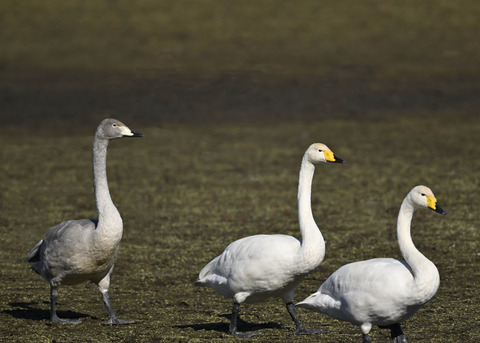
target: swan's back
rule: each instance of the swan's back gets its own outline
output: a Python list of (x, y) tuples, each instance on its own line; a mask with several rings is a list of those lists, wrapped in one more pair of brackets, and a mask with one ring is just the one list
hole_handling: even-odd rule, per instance
[(243, 272), (239, 270), (234, 271), (233, 269), (241, 269), (245, 272), (250, 269), (260, 271), (265, 271), (265, 269), (276, 269), (275, 262), (293, 260), (292, 254), (297, 252), (300, 247), (300, 241), (292, 236), (277, 234), (275, 235), (257, 235), (245, 237), (233, 242), (225, 248), (222, 254), (218, 256), (205, 266), (200, 274), (200, 278), (209, 270), (213, 273), (228, 277), (235, 272)]
[(333, 295), (343, 296), (347, 294), (358, 292), (366, 292), (376, 294), (388, 286), (389, 292), (393, 289), (404, 289), (409, 287), (413, 281), (413, 276), (409, 267), (405, 261), (391, 258), (376, 258), (368, 260), (350, 263), (341, 267), (328, 278), (322, 285), (319, 290), (326, 291)]

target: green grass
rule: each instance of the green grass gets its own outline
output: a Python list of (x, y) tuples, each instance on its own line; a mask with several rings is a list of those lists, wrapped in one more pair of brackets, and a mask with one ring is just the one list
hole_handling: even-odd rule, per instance
[[(0, 337), (4, 339), (43, 342), (151, 341), (235, 341), (226, 333), (231, 302), (208, 289), (195, 288), (193, 284), (200, 269), (230, 242), (243, 236), (261, 233), (299, 234), (296, 213), (296, 188), (300, 159), (307, 146), (314, 141), (326, 142), (347, 164), (318, 166), (314, 180), (312, 200), (315, 217), (327, 241), (326, 260), (299, 286), (295, 299), (299, 301), (315, 290), (336, 268), (351, 261), (382, 256), (400, 257), (394, 231), (397, 212), (403, 197), (413, 186), (422, 183), (432, 187), (447, 216), (421, 210), (414, 218), (413, 235), (418, 248), (439, 266), (441, 285), (436, 297), (405, 324), (405, 333), (414, 341), (471, 342), (480, 339), (478, 327), (480, 316), (475, 300), (479, 295), (476, 285), (480, 274), (475, 267), (479, 259), (478, 241), (480, 224), (477, 214), (479, 160), (470, 157), (480, 154), (475, 138), (480, 131), (480, 126), (475, 118), (452, 119), (451, 113), (437, 113), (435, 122), (428, 116), (363, 121), (333, 120), (312, 124), (277, 124), (267, 128), (252, 125), (207, 127), (168, 126), (161, 129), (130, 126), (145, 133), (144, 139), (114, 141), (110, 146), (108, 166), (112, 196), (124, 218), (125, 231), (111, 287), (112, 302), (122, 318), (142, 320), (141, 324), (125, 327), (103, 327), (106, 313), (95, 286), (89, 284), (60, 288), (59, 314), (85, 319), (80, 326), (49, 325), (48, 316), (48, 286), (25, 264), (25, 255), (51, 225), (66, 219), (95, 216), (90, 173), (90, 135), (75, 135), (68, 137), (38, 137), (33, 133), (20, 142), (16, 136), (3, 137), (1, 170), (2, 200), (1, 250), (3, 288)], [(305, 310), (298, 311), (308, 327), (323, 327), (330, 332), (321, 337), (293, 337), (293, 326), (280, 300), (263, 304), (244, 306), (242, 317), (247, 329), (260, 328), (263, 334), (250, 340), (257, 342), (288, 340), (301, 342), (326, 341), (357, 342), (360, 338), (357, 328)], [(388, 341), (388, 331), (373, 329), (374, 341)]]

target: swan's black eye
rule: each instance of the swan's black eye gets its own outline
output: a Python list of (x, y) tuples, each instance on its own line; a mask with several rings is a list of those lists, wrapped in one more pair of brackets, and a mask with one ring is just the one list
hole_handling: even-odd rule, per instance
[(421, 193), (422, 196), (425, 196), (425, 193)]
[(317, 151), (322, 152), (322, 150), (320, 149)]

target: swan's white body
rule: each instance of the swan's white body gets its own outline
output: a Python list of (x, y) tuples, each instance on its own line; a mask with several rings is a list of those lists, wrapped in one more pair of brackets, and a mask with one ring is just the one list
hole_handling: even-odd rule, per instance
[(307, 274), (318, 266), (323, 260), (325, 252), (325, 243), (319, 230), (313, 241), (318, 248), (304, 253), (302, 249), (301, 241), (291, 236), (283, 235), (258, 235), (246, 237), (230, 244), (221, 255), (212, 260), (200, 273), (198, 284), (206, 284), (223, 296), (230, 298), (239, 303), (252, 303), (264, 301), (272, 297), (280, 297), (287, 303), (293, 300), (294, 290)]
[(272, 297), (281, 297), (286, 304), (292, 303), (295, 289), (308, 273), (315, 269), (323, 261), (325, 253), (325, 243), (322, 235), (314, 220), (311, 208), (311, 188), (316, 162), (343, 162), (343, 160), (334, 157), (333, 153), (323, 144), (317, 143), (311, 145), (306, 151), (302, 161), (299, 179), (298, 194), (298, 215), (302, 240), (286, 235), (256, 235), (243, 238), (231, 243), (222, 254), (216, 257), (201, 270), (196, 285), (209, 286), (223, 296), (231, 298), (238, 304), (260, 302)]
[(93, 165), (95, 196), (98, 215), (98, 220), (85, 219), (65, 221), (51, 228), (42, 240), (37, 243), (28, 254), (27, 261), (31, 264), (31, 268), (43, 277), (51, 285), (51, 313), (52, 321), (70, 324), (76, 324), (80, 321), (69, 321), (58, 318), (56, 314), (55, 304), (58, 297), (57, 287), (61, 285), (71, 285), (86, 281), (91, 281), (98, 285), (110, 317), (108, 324), (123, 324), (132, 323), (118, 319), (110, 306), (108, 294), (110, 279), (123, 231), (123, 224), (122, 219), (110, 196), (106, 171), (106, 157), (109, 140), (126, 136), (137, 137), (142, 135), (131, 130), (117, 119), (105, 119), (98, 127), (94, 138), (93, 149)]
[(423, 186), (417, 186), (411, 190), (402, 203), (397, 222), (397, 236), (400, 249), (405, 261), (391, 258), (379, 258), (347, 264), (335, 271), (320, 287), (318, 291), (296, 305), (326, 314), (337, 319), (350, 322), (360, 327), (364, 336), (368, 334), (373, 325), (388, 326), (402, 322), (414, 315), (416, 311), (436, 294), (440, 281), (438, 270), (435, 265), (416, 249), (411, 238), (410, 231), (411, 220), (416, 209), (428, 207), (440, 213), (446, 213), (436, 204), (436, 200), (430, 188)]
[(403, 322), (409, 318), (424, 304), (434, 296), (439, 286), (439, 275), (437, 270), (432, 268), (429, 274), (430, 283), (418, 285), (415, 280), (407, 263), (398, 259), (378, 258), (365, 261), (356, 262), (345, 265), (332, 274), (312, 296), (297, 304), (297, 306), (309, 308), (326, 314), (337, 319), (350, 322), (359, 326), (370, 327), (374, 325), (386, 326), (395, 323)]

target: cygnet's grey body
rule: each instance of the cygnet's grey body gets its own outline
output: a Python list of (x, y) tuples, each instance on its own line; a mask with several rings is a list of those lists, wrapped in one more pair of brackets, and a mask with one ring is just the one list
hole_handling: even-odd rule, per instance
[(122, 320), (117, 317), (110, 304), (108, 290), (110, 283), (110, 279), (123, 231), (123, 224), (122, 219), (110, 196), (106, 171), (106, 162), (107, 148), (110, 140), (122, 137), (140, 137), (144, 135), (133, 131), (120, 121), (113, 119), (106, 119), (101, 122), (96, 131), (93, 144), (93, 168), (95, 197), (98, 215), (98, 220), (85, 219), (65, 221), (51, 228), (42, 240), (38, 242), (28, 254), (27, 261), (31, 264), (31, 268), (39, 274), (50, 284), (51, 312), (51, 321), (66, 324), (77, 324), (82, 321), (60, 319), (56, 313), (56, 302), (58, 298), (57, 288), (61, 285), (70, 285), (88, 281), (97, 284), (110, 317), (105, 324), (130, 324), (136, 322)]

